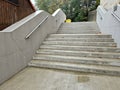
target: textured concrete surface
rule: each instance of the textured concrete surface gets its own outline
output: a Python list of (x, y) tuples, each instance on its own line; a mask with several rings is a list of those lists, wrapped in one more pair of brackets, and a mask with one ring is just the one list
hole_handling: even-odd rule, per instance
[(93, 51), (100, 52), (111, 52), (120, 53), (120, 48), (112, 47), (113, 48), (109, 47), (100, 47), (86, 46), (71, 46), (57, 45), (48, 45), (50, 46), (46, 45), (41, 45), (41, 47), (39, 48), (44, 49), (48, 49), (52, 50), (50, 49), (54, 50), (58, 49), (56, 50), (71, 50), (72, 49), (74, 51), (86, 51), (95, 52)]
[(116, 43), (112, 42), (83, 42), (69, 41), (44, 41), (43, 44), (46, 45), (63, 45), (76, 46), (97, 46), (100, 47), (98, 46), (103, 47), (115, 47), (116, 45)]
[(97, 52), (93, 51), (95, 52), (91, 52), (85, 51), (87, 52), (83, 51), (75, 51), (71, 50), (67, 51), (63, 50), (56, 50), (44, 49), (40, 49), (36, 52), (38, 56), (39, 55), (42, 55), (40, 54), (45, 55), (54, 55), (67, 56), (74, 56), (83, 57), (87, 57), (91, 58), (89, 57), (96, 58), (108, 58), (108, 60), (111, 59), (111, 60), (114, 59), (113, 61), (116, 59), (118, 59), (119, 62), (120, 57), (120, 53), (115, 53), (101, 52)]
[(90, 42), (97, 42), (95, 41), (100, 42), (113, 42), (114, 40), (110, 38), (102, 38), (104, 39), (98, 38), (47, 38), (44, 40), (49, 41), (77, 41)]
[(6, 82), (0, 86), (0, 90), (120, 90), (120, 77), (106, 76), (92, 74), (88, 74), (72, 72), (65, 71), (53, 70), (44, 69), (36, 68), (27, 68), (25, 69)]

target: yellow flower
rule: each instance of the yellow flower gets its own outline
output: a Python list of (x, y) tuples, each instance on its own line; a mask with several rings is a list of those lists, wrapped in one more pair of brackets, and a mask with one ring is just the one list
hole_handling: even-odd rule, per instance
[(67, 23), (71, 23), (71, 19), (66, 19), (65, 23), (66, 22)]

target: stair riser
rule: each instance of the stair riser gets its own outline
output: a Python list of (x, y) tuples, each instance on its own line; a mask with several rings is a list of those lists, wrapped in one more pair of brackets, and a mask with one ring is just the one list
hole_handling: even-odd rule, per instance
[(101, 32), (72, 32), (68, 31), (68, 32), (63, 31), (65, 32), (62, 31), (57, 33), (62, 34), (77, 34), (75, 33), (84, 34), (99, 34)]
[(95, 27), (93, 28), (97, 27), (97, 24), (93, 22), (92, 24), (91, 22), (89, 23), (85, 22), (87, 23), (83, 22), (77, 23), (79, 22), (75, 23), (77, 22), (74, 23), (74, 22), (71, 23), (64, 23), (60, 26), (63, 27), (73, 27), (82, 26), (87, 27), (85, 26), (90, 27)]
[(60, 31), (72, 31), (81, 32), (92, 31), (90, 32), (94, 31), (98, 31), (99, 33), (99, 30), (91, 28), (80, 28), (82, 27), (78, 28), (74, 27), (75, 28), (71, 28), (67, 27), (69, 28), (61, 28), (57, 31), (59, 32)]
[(89, 30), (85, 29), (86, 30), (82, 29), (84, 30), (78, 29), (70, 28), (72, 29), (59, 29), (58, 32), (77, 32), (75, 33), (80, 32), (100, 32), (100, 31), (92, 29), (87, 29)]
[(79, 25), (81, 26), (77, 25), (75, 26), (64, 26), (59, 28), (59, 30), (100, 30), (96, 27), (92, 26), (87, 26), (87, 27), (84, 25)]
[(100, 39), (105, 38), (113, 38), (109, 35), (74, 35), (70, 34), (72, 35), (50, 35), (49, 38), (102, 38)]
[(69, 31), (75, 31), (73, 30), (78, 31), (100, 31), (96, 28), (93, 28), (89, 27), (91, 28), (80, 27), (76, 26), (78, 27), (71, 27), (73, 28), (69, 27), (65, 27), (59, 28), (59, 31), (63, 30), (62, 31), (68, 30)]
[(87, 60), (72, 58), (66, 58), (52, 57), (44, 57), (40, 56), (39, 58), (39, 56), (37, 57), (37, 56), (32, 58), (35, 60), (42, 60), (40, 61), (44, 60), (42, 61), (55, 62), (60, 62), (71, 63), (84, 64), (98, 65), (102, 65), (111, 66), (120, 66), (120, 62), (118, 61), (115, 62), (111, 61), (102, 61), (98, 60), (100, 61), (92, 60)]
[(83, 39), (75, 38), (77, 39), (73, 38), (67, 38), (69, 39), (63, 38), (47, 38), (46, 41), (77, 41), (81, 42), (79, 41), (84, 42), (114, 42), (114, 40), (112, 39), (94, 39), (84, 38)]
[(96, 52), (94, 51), (99, 52), (113, 52), (120, 53), (120, 50), (114, 49), (110, 48), (112, 49), (102, 48), (97, 48), (96, 46), (96, 48), (82, 47), (66, 47), (68, 46), (64, 47), (58, 47), (52, 46), (54, 47), (49, 46), (51, 47), (47, 46), (42, 46), (39, 48), (44, 49), (57, 50), (67, 50), (80, 51), (85, 51)]
[(120, 55), (104, 54), (100, 54), (88, 53), (84, 53), (80, 52), (76, 53), (72, 52), (55, 52), (51, 50), (52, 51), (46, 51), (48, 50), (44, 51), (37, 51), (38, 54), (49, 55), (54, 55), (67, 56), (74, 56), (83, 57), (87, 57), (100, 58), (109, 58), (116, 59), (120, 59)]
[(58, 65), (60, 66), (56, 65), (42, 64), (36, 64), (32, 63), (34, 64), (29, 64), (29, 66), (34, 67), (45, 68), (56, 69), (65, 70), (74, 71), (87, 73), (91, 73), (98, 74), (109, 75), (116, 76), (120, 76), (120, 72), (114, 71), (101, 70), (95, 69), (84, 68), (74, 67), (67, 67), (69, 66), (65, 67), (67, 66), (62, 66)]
[(116, 43), (88, 43), (80, 42), (82, 43), (76, 42), (61, 42), (63, 41), (59, 42), (51, 42), (47, 41), (42, 43), (45, 45), (62, 45), (75, 46), (93, 46), (106, 47), (116, 47)]
[(100, 31), (93, 29), (86, 30), (88, 29), (85, 30), (83, 29), (84, 30), (71, 28), (69, 29), (59, 29), (58, 32), (64, 31), (62, 32), (66, 31), (75, 32), (100, 32)]

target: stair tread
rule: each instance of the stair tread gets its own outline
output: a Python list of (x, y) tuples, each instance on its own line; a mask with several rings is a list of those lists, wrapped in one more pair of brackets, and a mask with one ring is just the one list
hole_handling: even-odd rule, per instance
[(57, 33), (64, 34), (68, 34), (66, 33), (73, 34), (77, 33), (84, 34), (89, 34), (87, 33), (92, 34), (94, 34), (92, 33), (97, 34), (100, 32), (59, 32)]
[(65, 36), (63, 35), (68, 36), (78, 36), (76, 35), (80, 36), (84, 36), (82, 35), (88, 36), (86, 35), (94, 36), (92, 35), (103, 36), (105, 35), (106, 36), (110, 36), (112, 35), (104, 34), (50, 34), (50, 36)]
[(120, 55), (120, 53), (112, 52), (96, 52), (84, 51), (78, 51), (66, 50), (56, 50), (58, 49), (54, 50), (44, 49), (40, 49), (36, 51), (38, 52), (36, 53), (41, 52), (55, 52), (68, 53), (84, 53), (91, 54), (89, 53), (94, 54), (102, 54), (105, 55), (103, 54), (110, 55)]
[(107, 47), (103, 46), (105, 47), (93, 46), (76, 46), (72, 45), (74, 46), (70, 45), (72, 46), (68, 45), (41, 45), (40, 48), (45, 49), (53, 49), (66, 50), (79, 51), (89, 51), (96, 52), (94, 51), (101, 52), (115, 52), (120, 53), (120, 48), (114, 47)]
[(63, 45), (42, 45), (39, 47), (43, 48), (41, 47), (69, 47), (73, 48), (71, 47), (82, 48), (80, 47), (88, 48), (86, 47), (91, 48), (98, 48), (111, 49), (116, 49), (120, 51), (120, 48), (116, 47), (105, 47), (93, 46), (75, 46)]
[(76, 32), (74, 31), (79, 32), (101, 32), (95, 29), (87, 29), (83, 30), (74, 28), (60, 28), (58, 31), (58, 32), (63, 31), (72, 31)]
[(57, 45), (59, 44), (60, 46), (61, 44), (64, 45), (69, 45), (82, 46), (102, 46), (100, 47), (104, 46), (111, 47), (116, 47), (117, 44), (113, 42), (85, 42), (79, 41), (81, 42), (73, 41), (44, 41), (43, 44), (52, 45), (50, 44), (54, 45), (58, 44)]
[(102, 39), (98, 38), (100, 39), (92, 38), (47, 38), (44, 40), (49, 41), (77, 41), (90, 42), (114, 42), (114, 40), (109, 38), (110, 39)]
[(73, 56), (86, 57), (100, 58), (107, 58), (116, 59), (120, 59), (120, 53), (112, 53), (108, 52), (110, 53), (106, 52), (92, 52), (82, 51), (78, 51), (64, 50), (55, 50), (43, 49), (39, 49), (37, 52), (37, 54), (43, 54), (54, 55), (58, 55), (69, 56)]
[(38, 57), (48, 57), (55, 58), (59, 58), (63, 59), (61, 58), (68, 59), (73, 59), (80, 60), (80, 59), (84, 60), (88, 60), (101, 61), (119, 61), (120, 63), (120, 59), (114, 59), (102, 58), (98, 58), (86, 57), (72, 56), (68, 56), (54, 55), (46, 55), (48, 54), (44, 55), (40, 54), (35, 54), (33, 58)]
[(64, 31), (62, 32), (66, 31), (70, 32), (68, 31), (77, 32), (100, 32), (100, 31), (96, 29), (91, 29), (93, 28), (89, 29), (91, 28), (87, 29), (89, 28), (84, 28), (80, 29), (82, 28), (78, 29), (77, 28), (78, 27), (73, 28), (59, 28), (58, 32)]
[[(73, 38), (72, 37), (70, 38), (56, 38), (50, 37), (45, 39), (64, 39), (62, 40), (66, 39), (70, 40), (68, 39), (79, 39), (82, 40), (80, 39), (84, 40), (82, 39), (88, 40), (86, 39), (91, 40), (101, 40), (101, 38), (76, 38), (77, 37)], [(104, 40), (114, 40), (111, 38), (102, 38)]]
[(65, 33), (67, 34), (51, 34), (47, 37), (52, 38), (50, 37), (59, 38), (112, 38), (112, 36), (111, 35), (101, 34), (100, 33), (94, 34), (90, 33), (92, 34), (85, 33), (87, 34), (79, 34), (81, 33), (77, 34), (71, 34), (73, 33), (69, 34)]
[(64, 42), (77, 43), (107, 43), (111, 44), (112, 43), (116, 43), (114, 42), (87, 42), (79, 41), (81, 42), (75, 41), (45, 41), (42, 43), (47, 42)]
[(106, 71), (104, 70), (111, 71), (116, 71), (120, 72), (120, 67), (104, 66), (94, 65), (77, 64), (68, 63), (58, 62), (53, 62), (43, 61), (37, 60), (33, 60), (28, 64), (37, 64), (35, 65), (44, 64), (42, 65), (46, 64), (44, 65), (48, 64), (46, 65), (57, 66), (68, 67), (79, 68), (77, 69), (81, 68), (92, 69), (98, 70), (96, 69), (100, 70), (102, 70)]
[[(92, 33), (97, 34), (100, 32), (78, 32), (77, 33), (84, 34), (89, 34), (87, 33), (92, 34), (94, 34)], [(58, 33), (65, 34), (69, 33), (70, 34), (74, 34), (77, 32), (58, 32)]]

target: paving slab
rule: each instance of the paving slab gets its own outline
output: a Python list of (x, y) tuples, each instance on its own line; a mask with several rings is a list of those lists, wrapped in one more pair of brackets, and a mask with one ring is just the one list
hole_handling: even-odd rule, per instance
[(102, 75), (88, 74), (75, 72), (71, 72), (59, 70), (43, 69), (30, 67), (23, 70), (7, 81), (0, 86), (0, 90), (120, 90), (120, 77), (108, 76)]

